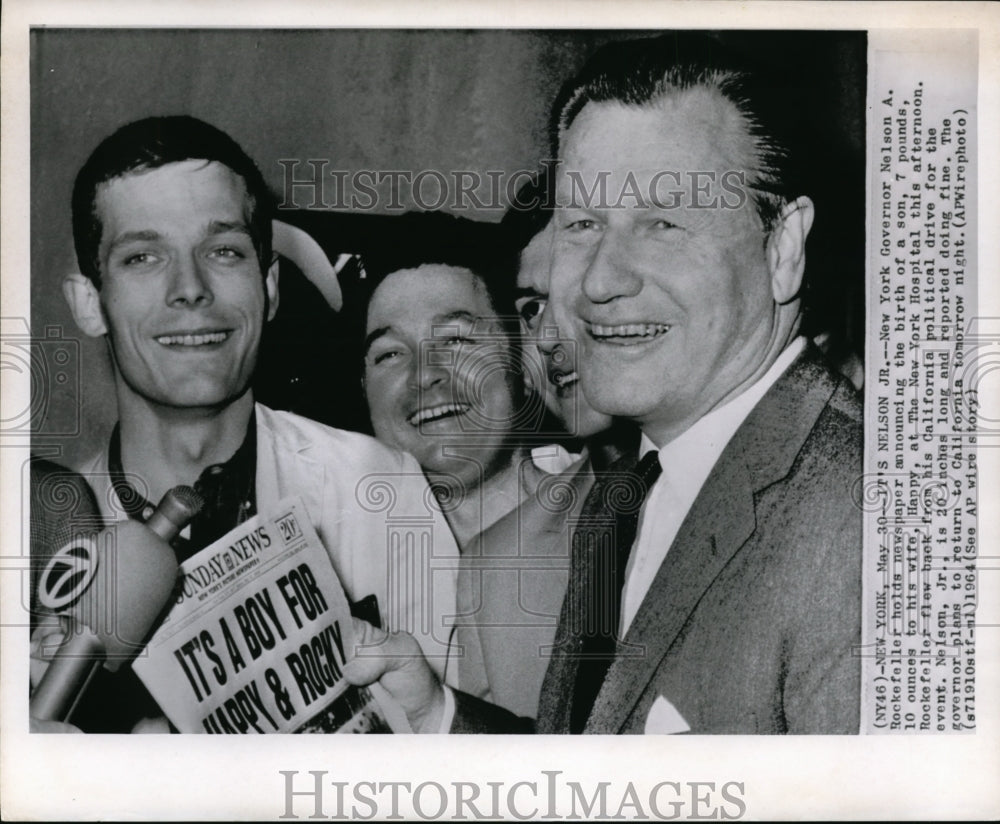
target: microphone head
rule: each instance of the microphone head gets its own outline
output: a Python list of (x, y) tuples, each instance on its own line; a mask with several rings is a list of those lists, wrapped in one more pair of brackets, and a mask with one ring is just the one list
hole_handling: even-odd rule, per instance
[(179, 485), (169, 490), (161, 500), (152, 516), (146, 521), (146, 526), (167, 542), (172, 541), (180, 532), (201, 510), (204, 505), (204, 500), (201, 495), (189, 486)]
[(92, 585), (86, 590), (72, 612), (77, 621), (94, 632), (102, 642), (106, 651), (108, 669), (115, 671), (141, 650), (172, 595), (177, 577), (178, 565), (174, 551), (164, 540), (141, 523), (134, 521), (122, 521), (110, 527), (98, 536), (98, 569)]
[(200, 511), (204, 505), (203, 497), (191, 487), (184, 485), (179, 485), (169, 490), (159, 504), (159, 508), (163, 511), (164, 515), (181, 528), (191, 521)]

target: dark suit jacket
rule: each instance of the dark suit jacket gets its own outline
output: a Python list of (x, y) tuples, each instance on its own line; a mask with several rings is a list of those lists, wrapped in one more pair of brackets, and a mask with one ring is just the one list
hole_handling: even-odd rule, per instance
[[(862, 517), (851, 492), (862, 471), (862, 408), (855, 390), (822, 362), (819, 353), (810, 346), (767, 393), (724, 450), (688, 514), (613, 661), (584, 731), (592, 733), (643, 733), (650, 718), (663, 718), (663, 706), (676, 710), (693, 733), (856, 733), (859, 729)], [(543, 733), (568, 733), (570, 706), (582, 638), (564, 606), (554, 652), (542, 687), (536, 731)], [(479, 707), (462, 698), (452, 731), (482, 731), (483, 717), (472, 720)], [(580, 598), (586, 557), (574, 557), (569, 596)], [(509, 719), (511, 726), (494, 725), (494, 731), (524, 731), (523, 722)]]

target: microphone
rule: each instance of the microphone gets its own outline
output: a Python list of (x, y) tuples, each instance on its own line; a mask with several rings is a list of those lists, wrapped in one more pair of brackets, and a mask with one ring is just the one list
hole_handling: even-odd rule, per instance
[[(39, 578), (48, 565), (55, 551), (81, 535), (93, 535), (105, 526), (96, 499), (86, 479), (81, 475), (61, 465), (33, 455), (30, 460), (30, 514), (29, 518), (30, 572), (30, 626), (33, 631), (44, 617), (51, 615), (52, 607), (43, 607), (39, 601)], [(77, 588), (76, 575), (85, 574), (84, 570), (62, 566), (61, 585), (67, 588)]]
[[(30, 699), (30, 715), (41, 720), (67, 721), (102, 662), (113, 673), (138, 653), (172, 595), (178, 570), (177, 558), (169, 544), (203, 507), (201, 496), (188, 486), (178, 486), (168, 491), (151, 517), (144, 523), (132, 520), (120, 522), (89, 538), (71, 541), (55, 554), (40, 579), (38, 599), (47, 606), (67, 606), (67, 600), (77, 599), (69, 613), (71, 627)], [(76, 575), (66, 575), (66, 565), (75, 565)], [(67, 591), (67, 579), (76, 582)]]

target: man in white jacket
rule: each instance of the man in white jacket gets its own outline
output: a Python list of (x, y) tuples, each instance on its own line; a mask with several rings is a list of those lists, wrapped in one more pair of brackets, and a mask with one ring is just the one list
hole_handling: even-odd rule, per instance
[[(271, 247), (272, 202), (259, 169), (231, 138), (203, 121), (184, 116), (147, 118), (124, 126), (100, 144), (78, 174), (73, 194), (73, 228), (80, 273), (67, 276), (63, 289), (78, 327), (89, 336), (105, 336), (113, 364), (119, 419), (110, 441), (80, 470), (91, 481), (105, 520), (147, 519), (165, 492), (179, 484), (195, 485), (207, 504), (175, 546), (182, 561), (258, 512), (265, 513), (285, 496), (300, 495), (348, 596), (371, 620), (416, 634), (433, 666), (443, 670), (454, 600), (455, 543), (415, 460), (362, 435), (340, 431), (254, 403), (251, 385), (264, 324), (274, 316), (278, 303), (277, 265)], [(159, 713), (137, 682), (127, 687), (109, 682), (89, 689), (101, 702), (94, 730), (122, 732)]]

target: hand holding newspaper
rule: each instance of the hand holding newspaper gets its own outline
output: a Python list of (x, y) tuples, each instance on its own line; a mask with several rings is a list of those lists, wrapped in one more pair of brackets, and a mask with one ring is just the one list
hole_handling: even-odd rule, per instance
[(181, 564), (176, 599), (165, 620), (132, 666), (173, 724), (182, 732), (231, 733), (393, 732), (393, 727), (369, 688), (353, 687), (343, 680), (343, 665), (352, 657), (354, 642), (349, 604), (330, 561), (298, 498), (284, 499), (270, 516), (258, 515)]

